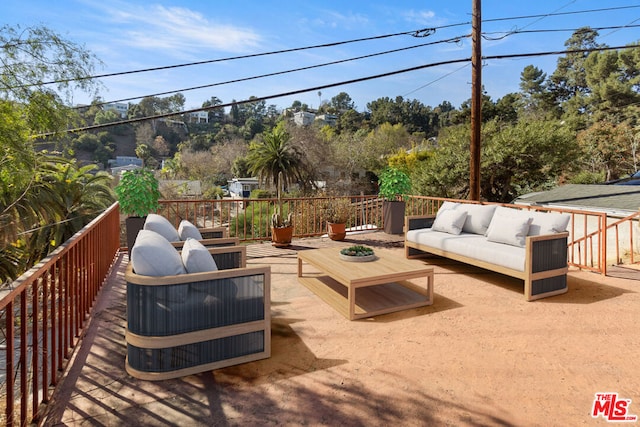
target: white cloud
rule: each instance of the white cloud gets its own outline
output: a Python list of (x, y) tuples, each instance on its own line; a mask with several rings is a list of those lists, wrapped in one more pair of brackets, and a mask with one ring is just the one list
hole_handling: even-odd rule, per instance
[(202, 14), (183, 7), (167, 7), (159, 5), (147, 5), (143, 7), (136, 5), (129, 5), (123, 2), (110, 2), (106, 4), (95, 4), (96, 7), (102, 8), (111, 26), (116, 26), (118, 33), (113, 35), (120, 44), (151, 50), (164, 49), (180, 50), (184, 53), (189, 52), (200, 52), (204, 49), (211, 49), (232, 52), (244, 52), (252, 50), (259, 45), (263, 38), (253, 30), (215, 22), (209, 19)]
[(357, 13), (348, 13), (346, 14), (334, 11), (325, 10), (323, 11), (319, 11), (318, 15), (319, 16), (310, 21), (316, 26), (321, 27), (338, 28), (349, 29), (360, 28), (370, 23), (369, 19), (364, 15)]
[(440, 20), (436, 18), (435, 12), (428, 10), (422, 10), (418, 11), (410, 10), (403, 13), (402, 15), (406, 21), (423, 25), (438, 25)]

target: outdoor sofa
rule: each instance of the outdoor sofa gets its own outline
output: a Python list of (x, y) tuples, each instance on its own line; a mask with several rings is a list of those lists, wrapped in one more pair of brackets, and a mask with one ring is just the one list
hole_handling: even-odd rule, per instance
[(435, 215), (407, 216), (405, 220), (405, 254), (407, 258), (418, 258), (430, 253), (524, 280), (524, 299), (530, 301), (567, 292), (568, 253), (567, 248), (569, 214), (546, 212), (502, 206), (495, 204), (458, 203), (445, 201)]
[(207, 248), (194, 239), (187, 239), (181, 253), (163, 237), (152, 231), (142, 229), (131, 252), (131, 260), (125, 272), (127, 288), (127, 328), (125, 338), (127, 345), (126, 370), (133, 377), (148, 380), (160, 380), (179, 377), (270, 357), (271, 337), (270, 304), (270, 267), (246, 267), (246, 246)]

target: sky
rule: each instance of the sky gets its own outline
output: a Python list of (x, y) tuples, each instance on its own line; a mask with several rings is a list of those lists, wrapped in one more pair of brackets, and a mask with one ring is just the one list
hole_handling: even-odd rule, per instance
[[(13, 27), (46, 26), (65, 38), (91, 51), (101, 62), (95, 74), (107, 74), (208, 61), (204, 64), (100, 78), (103, 87), (99, 94), (105, 102), (147, 96), (170, 96), (164, 92), (180, 91), (186, 98), (185, 109), (195, 109), (214, 96), (226, 103), (257, 97), (272, 97), (265, 102), (281, 108), (289, 107), (296, 99), (314, 109), (343, 91), (350, 96), (358, 111), (367, 111), (367, 103), (383, 97), (415, 99), (433, 108), (446, 100), (457, 108), (471, 96), (471, 65), (467, 62), (454, 62), (365, 81), (311, 90), (306, 90), (426, 65), (471, 58), (472, 0), (428, 1), (296, 1), (95, 0), (4, 0), (0, 6), (1, 23)], [(481, 4), (483, 57), (564, 50), (565, 42), (578, 27), (587, 26), (594, 28), (640, 25), (640, 3), (630, 0), (552, 0), (524, 1), (484, 0)], [(483, 62), (482, 77), (486, 92), (494, 101), (508, 93), (519, 91), (520, 74), (526, 65), (534, 65), (550, 75), (555, 69), (558, 55), (507, 59), (488, 59)], [(611, 46), (620, 46), (640, 41), (640, 27), (599, 30), (598, 42)], [(92, 98), (78, 91), (72, 101), (77, 104), (90, 103)], [(363, 39), (376, 39), (309, 49), (300, 48)], [(398, 49), (402, 51), (353, 60), (360, 57)], [(435, 30), (421, 33), (422, 38), (410, 34), (426, 28)], [(296, 51), (267, 55), (262, 54), (292, 49)], [(261, 78), (254, 77), (275, 73), (283, 74)], [(320, 65), (337, 61), (343, 62), (326, 66)], [(196, 90), (186, 89), (207, 86)]]

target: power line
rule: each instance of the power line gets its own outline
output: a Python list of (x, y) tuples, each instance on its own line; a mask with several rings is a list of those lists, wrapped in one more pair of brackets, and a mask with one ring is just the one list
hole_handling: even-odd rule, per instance
[[(295, 72), (302, 71), (364, 59), (413, 49), (426, 46), (444, 43), (456, 43), (465, 38), (469, 38), (470, 34), (453, 37), (447, 39), (401, 48), (335, 61), (276, 72), (213, 83), (191, 87), (138, 96), (131, 97), (97, 103), (93, 103), (94, 106), (100, 106), (112, 103), (125, 102), (148, 97), (155, 97), (194, 90), (202, 89), (236, 83), (281, 75)], [(572, 29), (515, 30), (504, 34), (500, 37), (489, 37), (489, 34), (496, 34), (494, 33), (482, 33), (483, 39), (492, 41), (499, 40), (515, 34), (555, 32), (574, 32), (578, 29)], [(640, 27), (640, 25), (627, 25), (621, 26), (615, 26), (592, 28), (597, 31), (607, 29)], [(432, 82), (408, 93), (410, 94), (442, 79), (440, 77)], [(84, 106), (78, 106), (75, 109), (87, 108)], [(445, 77), (452, 74), (448, 73)]]
[(500, 18), (496, 18), (483, 20), (483, 22), (494, 22), (510, 20), (523, 19), (538, 18), (543, 17), (558, 16), (578, 14), (591, 13), (596, 13), (608, 11), (616, 11), (635, 8), (640, 8), (640, 5), (632, 5), (630, 6), (624, 6), (614, 7), (595, 9), (591, 9), (575, 11), (567, 12), (561, 12), (545, 14), (529, 15), (513, 17)]
[[(65, 133), (74, 133), (85, 131), (95, 130), (118, 125), (129, 124), (145, 121), (161, 119), (183, 115), (197, 112), (229, 107), (244, 104), (265, 101), (271, 99), (295, 95), (340, 86), (372, 80), (443, 65), (447, 65), (471, 61), (471, 58), (458, 59), (426, 64), (369, 76), (302, 89), (260, 97), (253, 97), (250, 99), (212, 106), (203, 107), (175, 112), (161, 114), (140, 118), (129, 119), (111, 123), (98, 125), (88, 126), (80, 128), (68, 129)], [(555, 51), (484, 56), (481, 60), (507, 59), (531, 57), (568, 54), (575, 53), (586, 53), (596, 51), (602, 51), (635, 48), (640, 48), (640, 45), (605, 47), (586, 49), (578, 49)], [(34, 135), (31, 138), (41, 138), (54, 135), (60, 132), (49, 132), (40, 134)]]
[[(506, 32), (483, 32), (482, 37), (486, 40), (492, 41), (501, 40), (509, 36), (516, 34), (528, 34), (541, 33), (564, 32), (574, 32), (578, 30), (574, 28), (571, 29), (567, 28), (562, 29), (550, 29), (528, 30), (514, 30)], [(627, 24), (623, 25), (617, 26), (593, 27), (589, 27), (594, 31), (611, 30), (617, 30), (627, 28), (635, 28), (640, 27), (640, 24), (632, 25)], [(489, 37), (490, 34), (503, 34), (499, 37)], [(639, 20), (637, 18), (634, 22)]]
[[(254, 76), (203, 85), (157, 93), (148, 95), (132, 97), (91, 104), (98, 106), (112, 103), (129, 101), (149, 97), (155, 97), (175, 93), (201, 89), (252, 80), (286, 74), (294, 72), (302, 71), (359, 60), (418, 48), (426, 46), (444, 43), (456, 43), (465, 38), (471, 37), (469, 35), (462, 35), (447, 39), (433, 42), (425, 43), (407, 47), (369, 54), (351, 58), (297, 68)], [(85, 107), (75, 107), (76, 109)]]
[[(126, 71), (102, 74), (69, 79), (63, 79), (15, 86), (6, 88), (10, 90), (35, 86), (40, 86), (86, 80), (126, 75), (146, 72), (157, 71), (228, 61), (294, 52), (319, 48), (332, 47), (347, 44), (388, 38), (405, 35), (410, 35), (414, 37), (421, 37), (430, 36), (440, 29), (469, 25), (470, 21), (434, 27), (375, 36), (301, 47), (251, 54), (186, 63), (135, 70)], [(526, 19), (589, 13), (594, 13), (640, 8), (640, 4), (639, 5), (624, 6), (584, 10), (568, 12), (557, 12), (545, 14), (527, 15), (512, 17), (495, 18), (483, 20), (483, 22), (497, 22), (501, 21)]]
[(38, 85), (46, 85), (62, 83), (67, 83), (73, 81), (85, 80), (126, 75), (131, 74), (179, 68), (228, 61), (280, 54), (320, 48), (331, 47), (358, 42), (376, 40), (404, 35), (411, 35), (415, 37), (424, 37), (434, 33), (436, 29), (430, 28), (425, 28), (421, 29), (383, 35), (362, 38), (309, 46), (285, 49), (273, 51), (222, 58), (199, 61), (187, 63), (164, 66), (135, 70), (103, 74), (70, 79), (65, 79), (55, 80), (36, 84), (18, 85), (7, 89), (14, 89), (28, 87)]

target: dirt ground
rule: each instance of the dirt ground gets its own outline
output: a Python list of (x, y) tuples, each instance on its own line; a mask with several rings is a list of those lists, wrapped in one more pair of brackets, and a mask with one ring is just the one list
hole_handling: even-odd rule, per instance
[(520, 281), (442, 259), (429, 260), (436, 265), (434, 305), (350, 322), (296, 281), (296, 251), (322, 246), (360, 242), (391, 247), (404, 254), (398, 242), (376, 242), (374, 237), (354, 237), (340, 244), (326, 239), (303, 239), (290, 249), (276, 249), (267, 244), (255, 245), (248, 250), (248, 264), (272, 266), (272, 358), (160, 383), (131, 379), (124, 370), (125, 287), (121, 276), (127, 256), (122, 258), (96, 306), (96, 315), (65, 379), (54, 398), (45, 425), (118, 425), (315, 426), (440, 426), (568, 426), (608, 424), (603, 417), (593, 418), (591, 413), (596, 392), (617, 392), (620, 398), (631, 399), (628, 414), (640, 415), (640, 334), (638, 324), (640, 282), (571, 271), (568, 294), (533, 302), (525, 302)]

